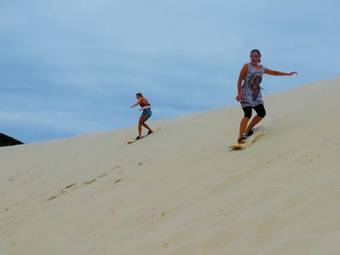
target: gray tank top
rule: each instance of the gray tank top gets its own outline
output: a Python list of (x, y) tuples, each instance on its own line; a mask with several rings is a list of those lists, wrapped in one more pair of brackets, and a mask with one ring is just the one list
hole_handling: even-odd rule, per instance
[(262, 80), (263, 75), (266, 68), (263, 66), (261, 64), (257, 70), (250, 62), (248, 65), (248, 71), (242, 86), (242, 92), (241, 106), (244, 107), (248, 106), (255, 107), (255, 106), (263, 103), (262, 95), (261, 90), (260, 84)]

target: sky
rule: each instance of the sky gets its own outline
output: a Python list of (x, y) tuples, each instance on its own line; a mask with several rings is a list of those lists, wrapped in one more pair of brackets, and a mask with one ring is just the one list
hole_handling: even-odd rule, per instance
[(281, 71), (298, 71), (300, 75), (293, 77), (265, 77), (262, 85), (265, 89), (265, 95), (284, 91), (315, 81), (339, 77), (340, 64), (339, 1), (333, 0), (314, 1), (272, 0), (245, 1), (213, 0), (126, 0), (122, 1), (110, 0), (29, 0), (0, 0), (0, 131), (25, 142), (35, 142), (128, 127), (136, 124), (140, 111), (128, 107), (135, 102), (135, 92), (143, 92), (153, 105), (153, 120), (169, 118), (212, 109), (235, 105), (236, 82), (242, 65), (249, 61), (250, 49), (259, 48), (262, 52), (262, 62), (268, 68)]

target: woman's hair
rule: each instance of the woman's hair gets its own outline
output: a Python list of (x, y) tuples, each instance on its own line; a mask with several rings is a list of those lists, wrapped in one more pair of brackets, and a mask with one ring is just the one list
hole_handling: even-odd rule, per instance
[(254, 50), (251, 50), (250, 55), (253, 53), (257, 53), (259, 57), (259, 62), (261, 62), (261, 58), (262, 56), (260, 50), (256, 49), (252, 49)]
[(143, 94), (139, 92), (140, 93), (136, 93), (136, 97), (143, 97)]

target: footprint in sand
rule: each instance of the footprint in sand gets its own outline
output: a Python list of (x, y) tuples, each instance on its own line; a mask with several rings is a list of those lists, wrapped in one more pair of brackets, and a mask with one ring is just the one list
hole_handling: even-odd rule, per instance
[(97, 176), (98, 179), (101, 178), (105, 177), (109, 174), (104, 174)]
[[(68, 185), (62, 190), (57, 194), (51, 196), (46, 200), (49, 201), (56, 199), (59, 195), (63, 195), (71, 191), (80, 188), (78, 187), (76, 182), (73, 183)], [(97, 179), (102, 178), (108, 176), (108, 173), (105, 173), (100, 175), (96, 178), (94, 178), (88, 181), (83, 182), (83, 185), (89, 185), (97, 181)], [(113, 182), (116, 184), (120, 183), (125, 178), (120, 178), (118, 179), (117, 179)], [(121, 166), (117, 166), (112, 169), (112, 170), (121, 168), (119, 167)]]
[(145, 163), (152, 160), (153, 159), (148, 159), (144, 160), (138, 163), (138, 166), (141, 166)]
[(219, 210), (222, 215), (223, 213), (223, 216), (227, 217), (228, 216), (228, 212), (227, 212), (223, 209), (221, 209)]
[(154, 218), (152, 219), (157, 218), (159, 219), (167, 216), (168, 214), (168, 212), (162, 212), (158, 213), (153, 213), (151, 214), (151, 218)]
[(114, 181), (116, 182), (113, 183), (117, 184), (121, 182), (121, 180), (122, 182), (124, 178), (120, 178)]
[(318, 160), (321, 156), (320, 154), (310, 155), (307, 154), (301, 157), (296, 161), (302, 165), (310, 164), (312, 163), (316, 160)]
[(119, 165), (117, 165), (110, 169), (109, 171), (102, 174), (96, 177), (98, 179), (105, 177), (111, 174), (111, 172), (115, 172), (115, 170), (117, 170), (121, 168), (123, 166)]
[(95, 178), (89, 181), (84, 182), (85, 185), (88, 185), (93, 183), (97, 180)]
[(50, 201), (55, 199), (59, 196), (57, 195), (52, 195), (54, 196), (50, 196), (47, 201)]
[(69, 191), (74, 190), (78, 188), (77, 183), (73, 183), (68, 185), (66, 187), (57, 194), (51, 196), (46, 200), (49, 201), (56, 199), (59, 195), (62, 195), (69, 192)]
[(64, 189), (68, 189), (75, 186), (76, 184), (77, 186), (77, 183), (73, 183), (64, 187), (66, 188)]

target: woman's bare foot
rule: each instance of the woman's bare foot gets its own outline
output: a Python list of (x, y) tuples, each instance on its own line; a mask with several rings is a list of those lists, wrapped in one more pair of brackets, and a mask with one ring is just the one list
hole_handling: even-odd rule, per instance
[(246, 137), (242, 136), (244, 137), (238, 138), (237, 142), (240, 144), (245, 143)]

